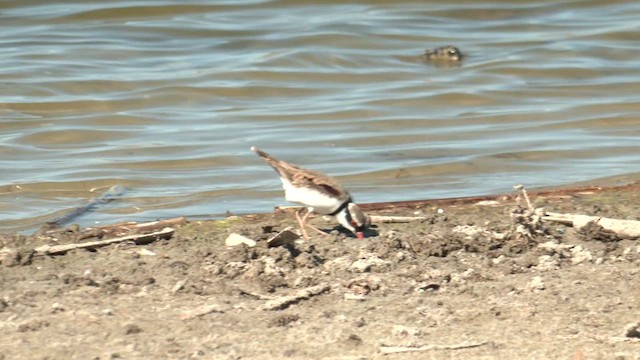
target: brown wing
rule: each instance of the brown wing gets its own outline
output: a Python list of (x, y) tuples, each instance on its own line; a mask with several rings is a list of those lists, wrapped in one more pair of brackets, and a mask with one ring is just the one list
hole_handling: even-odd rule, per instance
[(275, 158), (259, 149), (254, 146), (250, 149), (263, 158), (270, 166), (276, 170), (280, 176), (290, 181), (295, 186), (313, 188), (322, 193), (339, 198), (344, 201), (350, 197), (347, 191), (342, 187), (338, 181), (331, 177), (316, 171), (308, 170)]
[(299, 171), (293, 174), (292, 183), (296, 186), (304, 186), (313, 188), (322, 193), (338, 198), (343, 201), (349, 198), (349, 194), (336, 179), (318, 172), (300, 168)]

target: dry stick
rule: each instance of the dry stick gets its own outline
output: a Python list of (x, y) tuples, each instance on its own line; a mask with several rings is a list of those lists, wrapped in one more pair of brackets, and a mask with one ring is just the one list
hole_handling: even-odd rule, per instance
[(433, 350), (457, 350), (461, 349), (478, 347), (486, 344), (489, 342), (485, 341), (484, 342), (474, 343), (466, 343), (455, 345), (427, 345), (419, 347), (410, 347), (392, 346), (388, 346), (384, 345), (380, 346), (380, 350), (383, 355), (390, 354), (408, 352), (426, 351)]
[(225, 311), (221, 309), (219, 305), (215, 304), (209, 304), (211, 305), (206, 305), (190, 310), (183, 312), (179, 317), (184, 320), (191, 319), (211, 313), (224, 313)]
[(45, 245), (34, 249), (36, 255), (46, 255), (63, 254), (71, 250), (86, 248), (93, 248), (100, 247), (115, 243), (119, 243), (129, 241), (133, 241), (137, 244), (143, 244), (152, 242), (158, 239), (167, 239), (171, 237), (175, 230), (172, 228), (165, 228), (164, 230), (146, 234), (138, 234), (121, 237), (89, 242), (49, 246), (51, 245)]
[(180, 280), (172, 287), (171, 291), (174, 295), (175, 294), (182, 289), (183, 289), (188, 280), (188, 278), (187, 278)]
[(407, 222), (426, 220), (427, 217), (416, 216), (412, 217), (408, 216), (387, 216), (379, 215), (381, 216), (374, 215), (370, 216), (372, 223), (409, 223)]
[(513, 187), (515, 188), (513, 189), (521, 191), (524, 198), (526, 202), (527, 206), (530, 211), (534, 211), (534, 208), (529, 198), (525, 188), (524, 185), (520, 184)]
[(253, 292), (243, 289), (239, 287), (236, 287), (238, 291), (239, 291), (241, 295), (247, 295), (255, 298), (261, 300), (273, 300), (274, 298), (273, 296), (269, 296)]
[(264, 310), (279, 310), (287, 308), (290, 305), (309, 298), (313, 296), (321, 294), (330, 289), (330, 285), (325, 283), (314, 286), (300, 290), (293, 295), (284, 296), (276, 298), (267, 302), (258, 308)]
[(640, 221), (634, 220), (626, 220), (601, 217), (576, 214), (565, 214), (548, 212), (542, 218), (543, 220), (563, 223), (579, 229), (591, 222), (603, 227), (603, 228), (614, 232), (621, 237), (632, 238), (640, 237)]

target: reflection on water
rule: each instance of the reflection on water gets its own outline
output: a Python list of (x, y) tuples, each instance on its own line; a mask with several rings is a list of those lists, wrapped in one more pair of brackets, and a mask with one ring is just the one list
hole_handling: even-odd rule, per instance
[[(116, 183), (128, 189), (126, 196), (80, 219), (84, 226), (99, 221), (146, 220), (180, 215), (201, 216), (267, 211), (284, 201), (276, 175), (248, 150), (255, 144), (283, 159), (340, 177), (359, 201), (368, 202), (462, 196), (506, 192), (517, 182), (535, 186), (553, 186), (624, 174), (631, 176), (640, 172), (640, 88), (638, 20), (640, 4), (634, 1), (528, 2), (495, 1), (490, 3), (363, 1), (351, 4), (340, 1), (251, 1), (185, 2), (177, 1), (60, 3), (13, 0), (0, 3), (2, 57), (0, 63), (0, 160), (4, 170), (0, 176), (0, 231), (30, 229), (83, 204)], [(461, 66), (433, 66), (422, 61), (423, 50), (452, 43), (466, 54)]]

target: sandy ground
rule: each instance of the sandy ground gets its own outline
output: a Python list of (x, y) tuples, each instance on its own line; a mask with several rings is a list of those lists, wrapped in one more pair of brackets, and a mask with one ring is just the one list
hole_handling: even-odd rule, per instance
[[(268, 248), (266, 239), (296, 221), (286, 212), (193, 222), (178, 229), (172, 238), (143, 245), (125, 243), (89, 250), (74, 250), (58, 256), (36, 256), (29, 250), (43, 244), (64, 243), (64, 238), (5, 235), (0, 240), (0, 359), (436, 359), (640, 359), (640, 334), (634, 326), (640, 321), (640, 242), (632, 239), (622, 239), (594, 226), (580, 230), (554, 222), (537, 222), (534, 216), (520, 215), (522, 226), (517, 229), (513, 213), (518, 204), (512, 195), (487, 200), (432, 201), (408, 206), (380, 206), (372, 214), (424, 216), (424, 220), (398, 224), (378, 224), (363, 242), (334, 230), (330, 236), (316, 235), (309, 241)], [(535, 206), (555, 211), (640, 220), (640, 185), (600, 190), (561, 191), (531, 196)], [(258, 241), (255, 247), (224, 245), (230, 233), (238, 233)], [(318, 216), (311, 223), (332, 230), (334, 223)], [(412, 350), (408, 352), (385, 354), (395, 350)]]

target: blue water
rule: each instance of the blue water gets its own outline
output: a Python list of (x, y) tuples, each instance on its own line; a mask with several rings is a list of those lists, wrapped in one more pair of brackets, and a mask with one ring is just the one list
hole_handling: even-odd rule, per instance
[[(119, 184), (128, 189), (124, 197), (78, 219), (82, 226), (126, 220), (141, 221), (182, 215), (197, 218), (266, 211), (285, 203), (276, 174), (248, 149), (254, 144), (283, 159), (337, 176), (360, 202), (424, 199), (510, 192), (513, 185), (523, 183), (531, 188), (566, 185), (613, 176), (634, 180), (640, 172), (640, 22), (640, 3), (633, 1), (456, 2), (336, 1), (149, 1), (58, 2), (6, 1), (0, 2), (0, 161), (0, 231), (32, 229)], [(424, 63), (419, 56), (426, 48), (454, 44), (467, 56), (458, 67)]]

